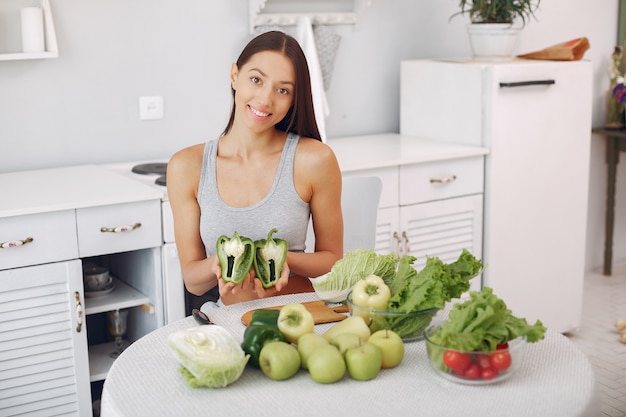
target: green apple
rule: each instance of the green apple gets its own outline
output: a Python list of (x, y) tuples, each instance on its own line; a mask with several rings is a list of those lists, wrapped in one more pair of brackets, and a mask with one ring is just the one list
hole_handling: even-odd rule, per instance
[(273, 341), (264, 345), (259, 356), (259, 365), (263, 373), (271, 379), (276, 380), (284, 380), (290, 378), (296, 374), (300, 368), (300, 356), (295, 346), (283, 341)]
[(319, 347), (324, 345), (328, 345), (329, 343), (322, 335), (315, 333), (306, 333), (299, 338), (297, 344), (297, 349), (300, 355), (301, 361), (301, 367), (304, 369), (308, 369), (307, 363), (308, 359), (313, 352)]
[(329, 343), (333, 345), (339, 350), (343, 356), (347, 350), (361, 345), (361, 339), (358, 335), (351, 333), (341, 333), (334, 337)]
[(343, 357), (335, 346), (329, 344), (318, 347), (308, 358), (308, 370), (312, 379), (316, 382), (326, 384), (336, 382), (343, 378), (346, 372), (346, 364)]
[(294, 303), (283, 306), (280, 310), (277, 321), (277, 325), (280, 330), (288, 341), (292, 343), (297, 344), (298, 339), (305, 334), (314, 332), (314, 319), (312, 313), (306, 309), (304, 305), (300, 303)]
[(323, 335), (326, 339), (330, 341), (336, 336), (342, 333), (350, 333), (358, 335), (363, 343), (369, 339), (371, 332), (368, 326), (363, 318), (359, 316), (350, 316), (329, 328)]
[(391, 368), (396, 366), (401, 363), (404, 355), (404, 344), (400, 336), (392, 330), (386, 329), (382, 329), (373, 333), (368, 340), (368, 342), (378, 346), (382, 352), (382, 368)]
[(349, 375), (354, 379), (363, 381), (370, 380), (376, 377), (381, 369), (383, 358), (381, 348), (371, 343), (367, 342), (359, 346), (348, 349), (345, 353), (345, 361)]

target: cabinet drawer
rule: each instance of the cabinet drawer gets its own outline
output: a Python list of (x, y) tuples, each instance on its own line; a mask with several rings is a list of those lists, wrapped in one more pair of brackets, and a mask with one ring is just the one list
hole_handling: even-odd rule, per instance
[[(0, 218), (0, 243), (3, 247), (0, 251), (0, 270), (59, 261), (74, 259), (78, 258), (78, 249), (76, 239), (75, 210), (64, 210), (55, 212), (40, 213), (28, 215)], [(22, 244), (22, 241), (32, 238), (30, 242)]]
[(484, 185), (484, 157), (476, 157), (402, 166), (400, 168), (400, 206), (473, 194), (482, 193)]
[(161, 204), (159, 200), (151, 200), (141, 202), (77, 209), (77, 226), (79, 251), (80, 257), (85, 257), (122, 252), (161, 246), (162, 241), (161, 234)]

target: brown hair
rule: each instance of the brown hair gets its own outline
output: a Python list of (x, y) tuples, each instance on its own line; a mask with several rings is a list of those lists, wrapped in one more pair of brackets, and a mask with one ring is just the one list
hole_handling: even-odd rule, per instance
[[(257, 36), (247, 44), (236, 61), (236, 65), (239, 69), (249, 61), (254, 54), (264, 51), (275, 51), (284, 54), (292, 63), (294, 68), (296, 81), (294, 91), (294, 100), (291, 107), (283, 119), (275, 127), (280, 130), (297, 134), (304, 137), (310, 137), (321, 141), (321, 136), (315, 118), (312, 96), (309, 70), (305, 55), (297, 41), (292, 37), (281, 31), (270, 31)], [(235, 103), (234, 99), (236, 92), (232, 88), (233, 102), (232, 109), (229, 121), (222, 135), (226, 135), (230, 131), (234, 122), (235, 112)]]

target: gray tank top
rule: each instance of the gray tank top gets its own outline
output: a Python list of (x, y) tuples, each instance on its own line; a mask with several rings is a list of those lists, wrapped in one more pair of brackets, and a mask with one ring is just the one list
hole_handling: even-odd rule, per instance
[(299, 136), (289, 132), (282, 152), (275, 179), (269, 193), (258, 203), (247, 207), (239, 208), (228, 206), (219, 195), (216, 182), (216, 161), (219, 138), (208, 142), (205, 146), (197, 199), (200, 209), (200, 234), (205, 247), (207, 257), (214, 253), (217, 239), (222, 235), (232, 236), (235, 230), (241, 236), (249, 237), (253, 240), (264, 239), (273, 227), (279, 230), (272, 236), (287, 240), (290, 251), (304, 251), (310, 212), (309, 204), (303, 201), (296, 192), (293, 178), (294, 162)]

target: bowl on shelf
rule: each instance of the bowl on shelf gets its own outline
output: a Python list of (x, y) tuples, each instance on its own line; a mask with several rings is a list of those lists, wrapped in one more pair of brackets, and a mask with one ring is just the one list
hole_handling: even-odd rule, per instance
[(108, 269), (104, 267), (96, 265), (86, 265), (84, 268), (83, 275), (85, 290), (93, 292), (106, 290), (111, 287), (113, 283), (113, 279), (109, 273)]
[(465, 351), (447, 348), (432, 341), (431, 337), (439, 326), (430, 326), (424, 331), (424, 335), (429, 361), (435, 372), (444, 378), (457, 383), (472, 385), (483, 385), (496, 383), (505, 380), (513, 375), (522, 365), (525, 355), (526, 341), (524, 337), (519, 337), (498, 348), (494, 351)]
[(357, 305), (352, 302), (352, 293), (349, 292), (346, 299), (350, 315), (357, 315), (363, 317), (372, 332), (383, 329), (388, 329), (392, 330), (400, 336), (404, 342), (409, 342), (423, 339), (423, 332), (431, 323), (440, 322), (438, 314), (441, 310), (436, 308), (423, 310), (406, 312), (384, 311), (373, 310), (372, 308)]

